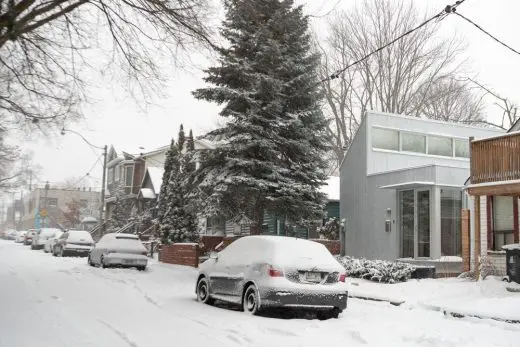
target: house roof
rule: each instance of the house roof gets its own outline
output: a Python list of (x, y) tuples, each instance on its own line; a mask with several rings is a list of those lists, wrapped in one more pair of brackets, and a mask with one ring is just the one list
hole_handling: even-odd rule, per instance
[(324, 184), (321, 188), (321, 192), (325, 194), (327, 197), (329, 201), (339, 201), (340, 199), (340, 177), (332, 176), (330, 176), (327, 180), (325, 186)]
[(139, 195), (143, 197), (145, 199), (154, 199), (156, 198), (156, 194), (154, 192), (151, 188), (141, 188), (140, 191)]
[(148, 167), (147, 170), (151, 182), (155, 193), (159, 194), (161, 188), (162, 182), (162, 178), (164, 171), (164, 169), (155, 167)]

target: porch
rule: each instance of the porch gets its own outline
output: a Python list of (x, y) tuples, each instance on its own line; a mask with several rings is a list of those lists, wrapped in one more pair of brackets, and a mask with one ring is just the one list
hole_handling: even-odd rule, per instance
[(505, 252), (501, 249), (504, 244), (518, 243), (520, 238), (519, 227), (519, 220), (520, 174), (520, 132), (513, 132), (504, 135), (480, 140), (470, 139), (471, 147), (470, 183), (466, 188), (473, 201), (473, 223), (474, 235), (471, 243), (473, 247), (472, 268), (479, 268), (496, 275), (505, 275)]

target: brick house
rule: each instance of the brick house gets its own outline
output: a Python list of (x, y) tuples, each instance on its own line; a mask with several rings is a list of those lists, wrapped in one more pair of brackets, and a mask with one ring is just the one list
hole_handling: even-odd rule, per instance
[(471, 139), (471, 158), (470, 177), (466, 186), (466, 191), (469, 197), (468, 205), (470, 217), (470, 247), (471, 269), (487, 267), (486, 272), (498, 275), (505, 275), (505, 251), (501, 250), (504, 244), (519, 243), (520, 235), (519, 225), (520, 221), (519, 211), (520, 183), (520, 121), (517, 121), (506, 134), (477, 140)]

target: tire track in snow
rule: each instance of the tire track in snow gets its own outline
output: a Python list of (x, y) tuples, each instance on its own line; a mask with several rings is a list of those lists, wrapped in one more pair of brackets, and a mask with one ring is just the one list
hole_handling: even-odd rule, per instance
[(98, 321), (109, 328), (111, 330), (115, 333), (124, 341), (131, 347), (139, 347), (139, 345), (133, 341), (123, 332), (117, 329), (108, 323), (100, 319)]

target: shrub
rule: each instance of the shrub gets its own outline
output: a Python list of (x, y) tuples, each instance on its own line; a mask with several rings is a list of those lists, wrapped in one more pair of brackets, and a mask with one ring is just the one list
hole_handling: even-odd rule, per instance
[(360, 278), (378, 282), (389, 283), (403, 282), (408, 280), (415, 269), (415, 266), (405, 263), (384, 261), (382, 260), (376, 260), (358, 259), (347, 256), (342, 257), (338, 255), (337, 259), (344, 267), (349, 277)]

